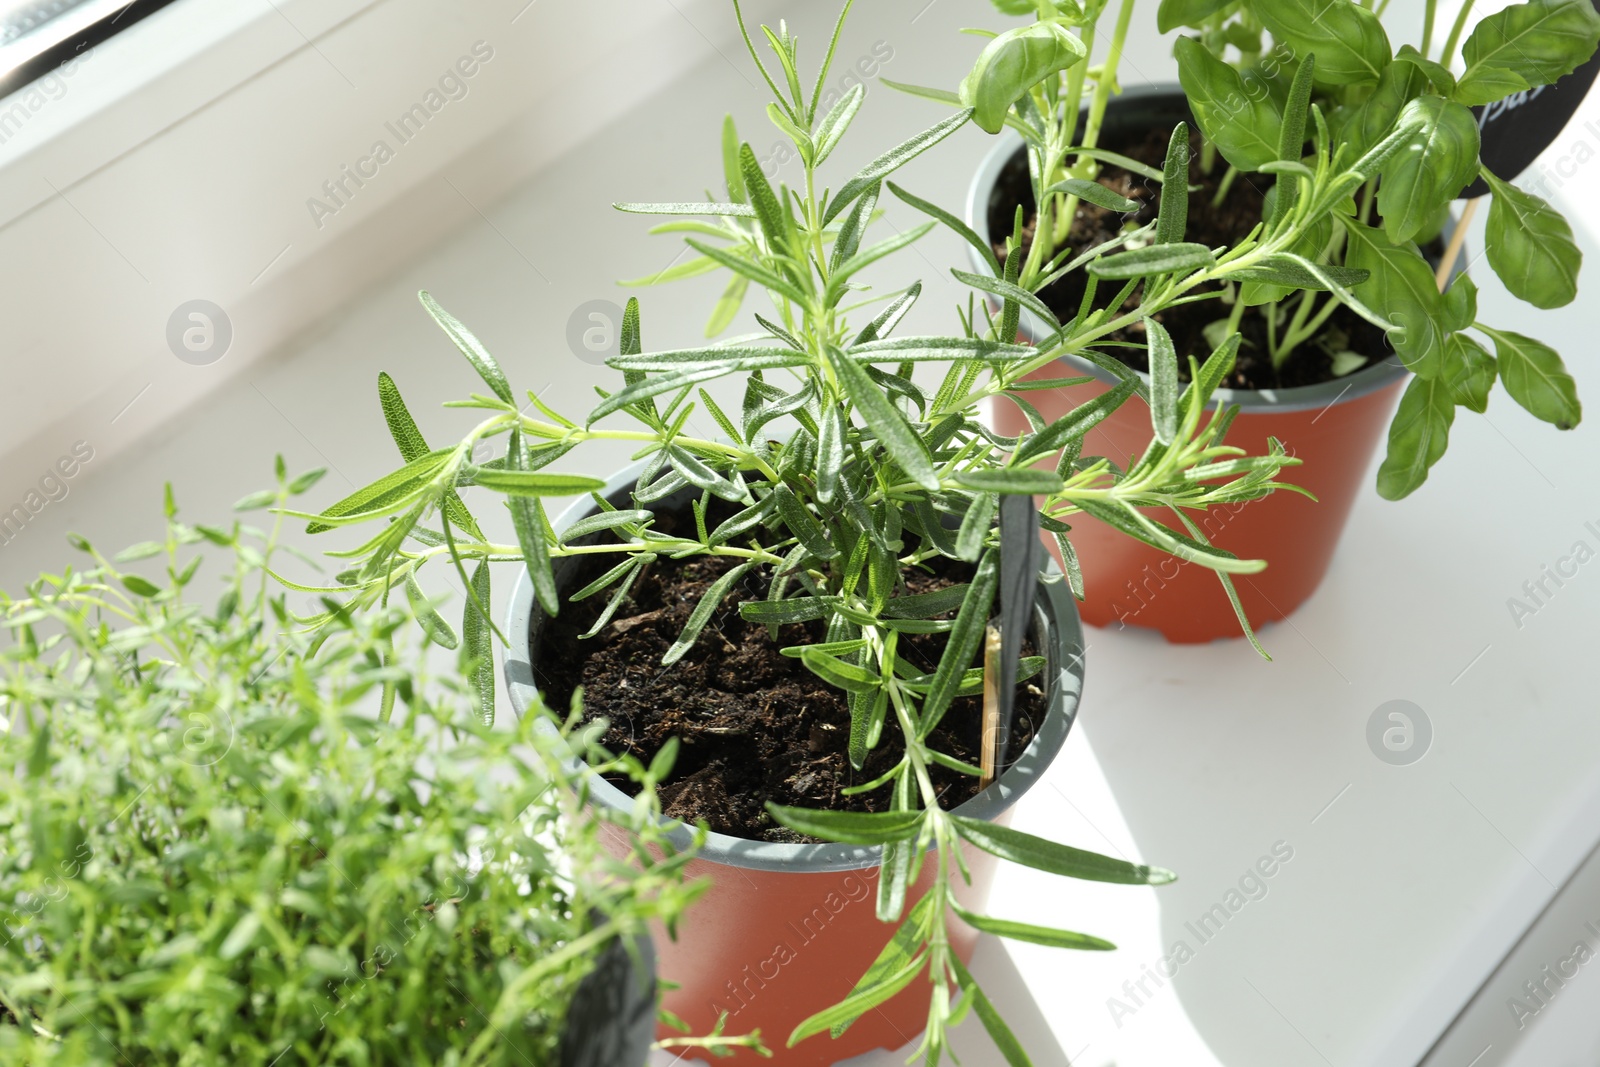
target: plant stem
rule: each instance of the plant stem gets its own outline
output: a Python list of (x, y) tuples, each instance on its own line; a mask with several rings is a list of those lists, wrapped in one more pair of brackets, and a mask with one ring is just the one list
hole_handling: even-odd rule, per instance
[[(1211, 203), (1213, 209), (1219, 208), (1227, 196), (1238, 174), (1237, 169), (1230, 165), (1226, 171), (1218, 186), (1218, 189)], [(1210, 150), (1212, 146), (1210, 142), (1206, 142), (1203, 150)], [(1209, 173), (1209, 167), (1202, 161), (1202, 169)]]
[(1446, 40), (1439, 61), (1443, 65), (1447, 67), (1452, 62), (1456, 48), (1464, 31), (1467, 20), (1473, 8), (1474, 0), (1463, 0), (1462, 6), (1454, 22), (1450, 33)]
[(1435, 280), (1440, 293), (1446, 289), (1463, 244), (1469, 226), (1478, 208), (1481, 198), (1475, 198), (1468, 201), (1456, 223), (1454, 232), (1437, 268)]
[(1106, 59), (1102, 65), (1091, 104), (1089, 117), (1082, 144), (1091, 147), (1096, 146), (1107, 105), (1112, 85), (1116, 80), (1116, 76), (1134, 8), (1134, 0), (1122, 0)]
[(1318, 334), (1328, 319), (1339, 307), (1340, 303), (1337, 299), (1330, 297), (1313, 317), (1307, 322), (1301, 335), (1291, 339), (1293, 346), (1297, 346), (1304, 341)]
[(1306, 320), (1313, 305), (1313, 296), (1311, 291), (1305, 290), (1300, 293), (1295, 312), (1285, 332), (1284, 342), (1281, 350), (1270, 352), (1274, 370), (1279, 370), (1297, 345), (1307, 334), (1303, 332)]

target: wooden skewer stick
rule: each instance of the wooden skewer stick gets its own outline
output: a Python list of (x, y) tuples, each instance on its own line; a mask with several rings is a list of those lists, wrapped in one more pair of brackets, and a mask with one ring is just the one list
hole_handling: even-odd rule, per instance
[(1000, 663), (1002, 643), (999, 629), (991, 623), (986, 630), (985, 656), (984, 663), (983, 710), (984, 720), (981, 741), (981, 768), (980, 789), (987, 787), (995, 779), (996, 752), (1001, 729), (1000, 718), (1001, 712), (999, 688)]
[(1456, 261), (1459, 257), (1467, 231), (1482, 198), (1475, 198), (1468, 201), (1457, 223), (1449, 243), (1442, 258), (1436, 274), (1437, 289), (1442, 292), (1447, 288)]

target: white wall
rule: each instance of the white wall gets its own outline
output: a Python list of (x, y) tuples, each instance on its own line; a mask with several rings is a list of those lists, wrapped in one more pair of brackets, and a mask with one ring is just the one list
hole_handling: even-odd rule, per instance
[[(112, 38), (57, 76), (0, 102), (0, 198), (0, 500), (15, 501), (76, 440), (88, 441), (102, 463), (465, 223), (486, 219), (510, 188), (729, 41), (734, 28), (714, 0), (181, 0)], [(218, 363), (196, 366), (176, 359), (165, 338), (169, 318), (181, 303), (199, 298), (220, 306), (232, 324), (232, 345)], [(379, 139), (394, 153), (360, 189), (346, 178), (347, 203), (319, 220), (307, 206), (312, 196), (337, 207), (321, 187), (369, 154)], [(530, 232), (503, 233), (534, 273), (559, 271), (561, 255)], [(438, 107), (421, 131), (404, 143), (386, 126), (418, 102)], [(475, 47), (474, 74), (444, 86), (459, 98), (425, 95)]]

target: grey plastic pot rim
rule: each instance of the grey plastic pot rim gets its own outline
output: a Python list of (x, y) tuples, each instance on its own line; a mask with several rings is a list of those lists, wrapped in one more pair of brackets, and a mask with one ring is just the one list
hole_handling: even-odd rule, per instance
[[(1080, 620), (1065, 581), (1038, 583), (1034, 622), (1050, 627), (1050, 640), (1045, 642), (1047, 662), (1043, 677), (1053, 678), (1043, 719), (1023, 753), (995, 782), (955, 809), (954, 814), (990, 821), (999, 817), (1035, 784), (1059, 754), (1078, 711), (1085, 674), (1083, 634)], [(876, 867), (881, 861), (882, 847), (827, 843), (805, 844), (763, 842), (711, 832), (697, 852), (701, 858), (744, 869), (789, 873), (823, 873)], [(531, 580), (525, 569), (519, 575), (506, 615), (506, 635), (511, 644), (504, 653), (503, 672), (510, 701), (520, 717), (539, 701), (534, 679), (530, 631), (536, 604)], [(568, 767), (586, 778), (592, 801), (625, 814), (636, 812), (636, 801), (573, 757)], [(607, 498), (635, 484), (645, 465), (640, 461), (611, 477), (601, 495)], [(579, 498), (552, 522), (558, 534), (594, 510), (593, 501)], [(668, 820), (669, 838), (678, 848), (689, 848), (695, 837), (694, 828)], [(540, 715), (534, 727), (554, 733), (557, 728), (548, 717)], [(1052, 560), (1051, 573), (1059, 573)]]
[[(1314, 385), (1264, 390), (1218, 388), (1207, 407), (1237, 405), (1245, 412), (1269, 410), (1283, 412), (1325, 409), (1387, 388), (1410, 375), (1410, 371), (1395, 358), (1381, 360), (1348, 375)], [(968, 225), (987, 243), (991, 243), (987, 218), (990, 193), (1007, 163), (1024, 143), (1021, 135), (1008, 127), (997, 136), (997, 142), (984, 158), (969, 189), (966, 212)], [(1147, 84), (1130, 87), (1110, 102), (1111, 107), (1169, 95), (1184, 96), (1177, 84)], [(1060, 360), (1079, 373), (1092, 376), (1111, 386), (1120, 381), (1110, 370), (1066, 354)], [(1032, 343), (1051, 334), (1049, 328), (1033, 313), (1023, 308), (1020, 327)], [(994, 265), (969, 244), (968, 257), (979, 274), (994, 274)], [(1149, 375), (1135, 371), (1144, 382), (1149, 385)]]

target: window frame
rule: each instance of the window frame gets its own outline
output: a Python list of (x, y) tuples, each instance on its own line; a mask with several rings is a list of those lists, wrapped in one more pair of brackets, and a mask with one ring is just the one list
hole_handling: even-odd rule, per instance
[(12, 95), (170, 3), (175, 0), (88, 0), (5, 45), (0, 45), (0, 100)]

